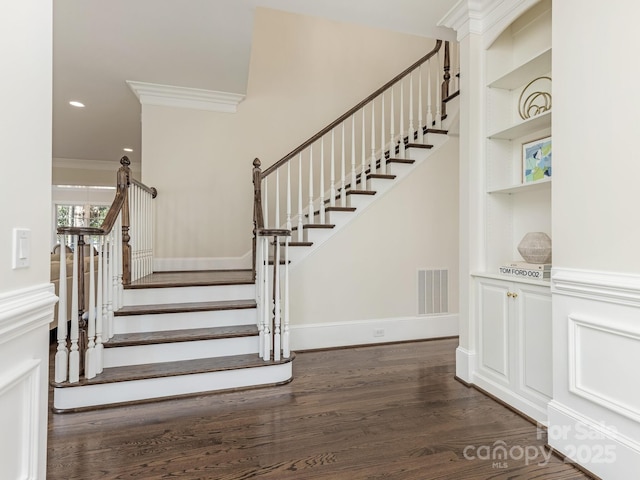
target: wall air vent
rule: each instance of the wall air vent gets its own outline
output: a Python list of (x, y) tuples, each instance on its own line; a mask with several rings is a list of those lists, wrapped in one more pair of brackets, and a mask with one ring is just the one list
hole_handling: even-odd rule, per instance
[(428, 270), (418, 270), (418, 314), (421, 315), (448, 313), (448, 269), (432, 269)]

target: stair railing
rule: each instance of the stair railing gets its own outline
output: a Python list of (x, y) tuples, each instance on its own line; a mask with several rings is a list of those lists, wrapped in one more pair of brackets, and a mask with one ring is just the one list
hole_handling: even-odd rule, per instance
[[(328, 213), (347, 208), (347, 197), (351, 194), (367, 191), (367, 180), (381, 174), (387, 174), (387, 159), (405, 158), (407, 147), (414, 143), (426, 143), (429, 133), (441, 132), (446, 115), (446, 104), (452, 84), (454, 92), (459, 89), (459, 72), (456, 68), (452, 83), (450, 43), (437, 40), (432, 50), (370, 95), (265, 170), (261, 171), (259, 159), (254, 160), (253, 176), (254, 192), (254, 206), (253, 271), (257, 282), (258, 322), (262, 338), (267, 342), (279, 332), (281, 315), (288, 353), (289, 312), (288, 293), (289, 245), (294, 241), (305, 242), (304, 230), (328, 224)], [(260, 355), (267, 359), (273, 344), (265, 343)], [(269, 275), (270, 262), (273, 266), (274, 275)], [(283, 256), (279, 256), (279, 247), (284, 247)], [(269, 253), (270, 243), (275, 251)], [(456, 50), (454, 61), (458, 60)]]
[[(59, 292), (57, 338), (57, 349), (55, 357), (55, 382), (79, 382), (81, 376), (90, 379), (103, 371), (103, 344), (114, 336), (113, 315), (123, 304), (123, 287), (152, 272), (153, 246), (153, 224), (152, 199), (157, 196), (157, 191), (132, 178), (129, 159), (125, 156), (120, 160), (121, 166), (117, 173), (117, 187), (115, 197), (101, 227), (60, 227), (57, 231), (60, 243)], [(71, 245), (72, 271), (67, 275), (66, 245)], [(71, 278), (71, 302), (67, 301), (67, 276)]]
[[(254, 224), (253, 253), (253, 268), (256, 285), (257, 321), (259, 333), (259, 355), (263, 360), (268, 361), (272, 359), (276, 361), (290, 357), (289, 326), (289, 268), (288, 247), (291, 234), (291, 228), (265, 228), (264, 224), (261, 189), (260, 189), (262, 173), (260, 168), (261, 164), (260, 160), (256, 158), (253, 163), (254, 203), (253, 218)], [(272, 254), (269, 253), (272, 246)]]

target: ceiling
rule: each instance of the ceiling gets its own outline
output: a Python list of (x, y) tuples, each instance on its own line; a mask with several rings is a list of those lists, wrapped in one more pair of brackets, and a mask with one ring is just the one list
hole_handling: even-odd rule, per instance
[[(246, 93), (251, 43), (253, 12), (259, 6), (430, 37), (455, 40), (454, 32), (435, 25), (458, 0), (115, 0), (54, 0), (53, 105), (53, 158), (117, 161), (124, 153), (123, 148), (132, 148), (133, 152), (127, 154), (133, 162), (140, 162), (140, 103), (127, 85), (126, 80), (237, 93)], [(86, 105), (84, 109), (68, 105), (74, 99)]]

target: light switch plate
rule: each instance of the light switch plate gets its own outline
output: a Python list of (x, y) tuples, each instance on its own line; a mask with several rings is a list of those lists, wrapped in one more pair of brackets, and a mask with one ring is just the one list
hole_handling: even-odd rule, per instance
[(12, 267), (13, 269), (28, 268), (30, 264), (31, 233), (30, 229), (18, 228), (13, 228), (13, 256)]

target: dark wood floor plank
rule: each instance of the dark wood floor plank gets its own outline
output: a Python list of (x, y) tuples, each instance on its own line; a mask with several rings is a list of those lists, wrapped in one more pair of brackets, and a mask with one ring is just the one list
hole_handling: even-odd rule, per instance
[(233, 480), (260, 478), (266, 480), (343, 480), (366, 479), (432, 480), (510, 479), (577, 480), (589, 477), (553, 456), (547, 465), (509, 459), (504, 465), (496, 465), (491, 460), (465, 459), (464, 452), (467, 446), (491, 446), (500, 439), (510, 446), (543, 448), (547, 438), (537, 432), (535, 426), (476, 390), (466, 387), (454, 379), (455, 339), (300, 353), (294, 363), (294, 381), (287, 385), (259, 390), (227, 393), (84, 413), (52, 416), (49, 427), (48, 479), (167, 479), (171, 478)]

